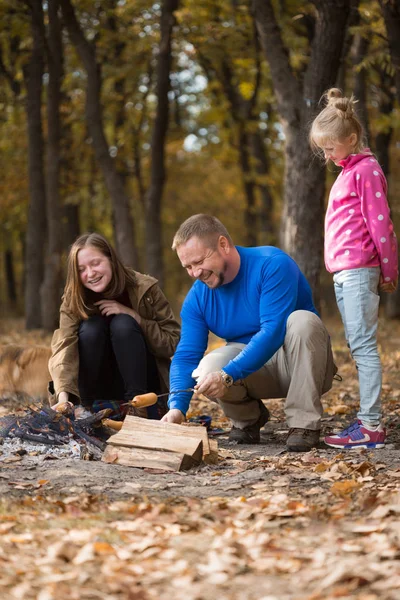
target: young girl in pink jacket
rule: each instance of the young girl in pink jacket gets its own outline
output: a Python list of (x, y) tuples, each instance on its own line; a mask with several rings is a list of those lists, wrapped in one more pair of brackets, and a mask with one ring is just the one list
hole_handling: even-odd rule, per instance
[(397, 242), (387, 201), (387, 183), (381, 168), (372, 153), (364, 144), (362, 126), (354, 110), (355, 99), (343, 97), (340, 90), (333, 88), (326, 93), (327, 105), (314, 120), (310, 133), (311, 146), (318, 152), (322, 152), (326, 161), (331, 161), (342, 168), (331, 190), (325, 220), (325, 262), (327, 270), (333, 274), (335, 295), (344, 326), (347, 343), (358, 370), (360, 397), (360, 408), (357, 421), (338, 434), (325, 437), (325, 443), (336, 448), (382, 448), (385, 444), (386, 432), (381, 423), (381, 396), (382, 374), (377, 345), (377, 332), (379, 301), (378, 289), (385, 292), (394, 292), (397, 286), (398, 270)]

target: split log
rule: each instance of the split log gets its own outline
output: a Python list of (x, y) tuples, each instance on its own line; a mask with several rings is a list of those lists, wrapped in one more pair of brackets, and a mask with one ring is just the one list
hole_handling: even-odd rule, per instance
[(210, 439), (212, 440), (209, 440), (210, 448), (210, 454), (206, 455), (203, 460), (207, 464), (218, 464), (218, 441), (214, 439)]
[(112, 446), (132, 447), (152, 450), (153, 451), (166, 451), (188, 455), (198, 464), (200, 463), (204, 452), (203, 443), (205, 439), (207, 444), (206, 450), (210, 453), (207, 432), (202, 426), (198, 427), (182, 427), (181, 425), (166, 423), (162, 423), (158, 421), (145, 419), (128, 415), (125, 419), (121, 430), (107, 441)]
[(190, 456), (182, 453), (175, 452), (151, 450), (133, 447), (128, 447), (108, 445), (103, 455), (102, 460), (107, 463), (112, 463), (129, 466), (144, 468), (148, 468), (159, 469), (167, 471), (179, 471), (186, 470), (197, 464)]

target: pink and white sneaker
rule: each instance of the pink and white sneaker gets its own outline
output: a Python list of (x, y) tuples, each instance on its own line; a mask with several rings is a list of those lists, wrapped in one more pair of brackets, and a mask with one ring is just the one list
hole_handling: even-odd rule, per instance
[(338, 434), (327, 436), (324, 439), (325, 444), (332, 447), (344, 449), (360, 448), (373, 449), (379, 449), (385, 447), (386, 432), (385, 428), (380, 424), (376, 429), (371, 430), (364, 426), (360, 419)]

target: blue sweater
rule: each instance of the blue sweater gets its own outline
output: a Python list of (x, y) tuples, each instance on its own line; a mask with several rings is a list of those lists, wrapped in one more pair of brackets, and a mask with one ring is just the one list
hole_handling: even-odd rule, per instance
[[(245, 378), (262, 367), (283, 344), (286, 331), (287, 320), (291, 313), (297, 310), (306, 310), (316, 313), (309, 284), (294, 260), (282, 251), (273, 246), (248, 248), (237, 247), (240, 257), (240, 269), (234, 280), (215, 289), (211, 289), (199, 280), (194, 283), (183, 304), (181, 312), (182, 324), (181, 338), (172, 361), (170, 379), (170, 391), (194, 387), (196, 381), (190, 376), (201, 360), (207, 347), (209, 331), (229, 342), (239, 342), (247, 345), (234, 360), (223, 367), (225, 372), (232, 376), (234, 381)], [(177, 408), (185, 414), (190, 403), (191, 393), (170, 394), (169, 409)]]

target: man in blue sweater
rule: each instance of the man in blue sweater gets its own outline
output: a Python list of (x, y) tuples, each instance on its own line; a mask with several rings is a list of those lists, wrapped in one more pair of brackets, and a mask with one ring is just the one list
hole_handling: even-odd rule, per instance
[[(333, 360), (329, 336), (315, 309), (309, 284), (293, 259), (275, 247), (236, 248), (225, 226), (213, 216), (199, 214), (191, 217), (182, 224), (175, 236), (172, 247), (177, 253), (182, 265), (195, 281), (184, 302), (181, 313), (182, 323), (181, 338), (171, 364), (170, 391), (196, 387), (196, 391), (218, 401), (224, 412), (234, 423), (228, 439), (243, 444), (252, 444), (260, 442), (260, 430), (268, 420), (269, 413), (260, 398), (286, 398), (285, 410), (289, 428), (287, 446), (290, 451), (307, 451), (318, 444), (322, 411), (321, 395), (330, 389), (336, 369)], [(163, 421), (179, 423), (184, 420), (191, 398), (191, 392), (170, 394), (168, 413), (164, 416)], [(209, 331), (226, 340), (226, 344), (204, 356), (207, 346)]]

